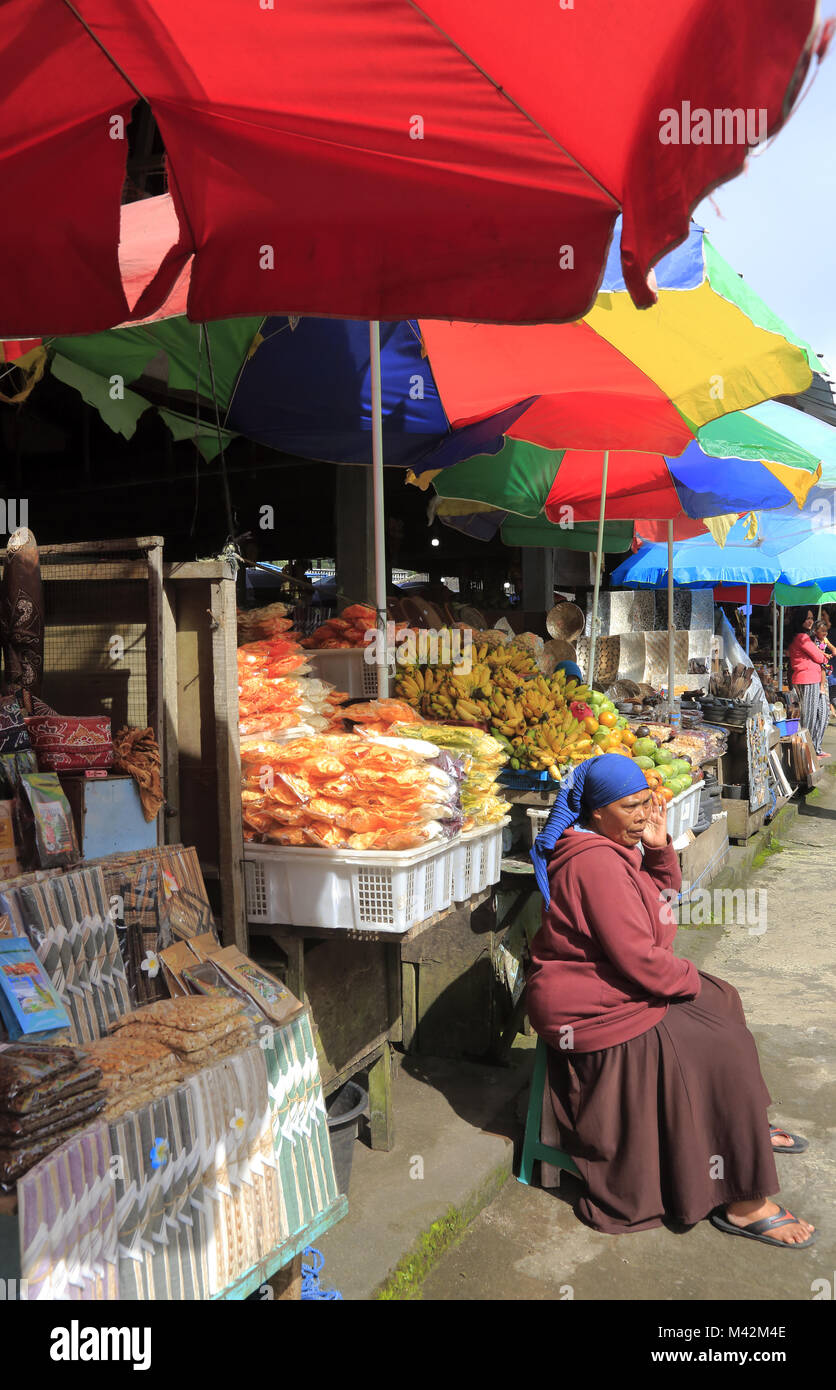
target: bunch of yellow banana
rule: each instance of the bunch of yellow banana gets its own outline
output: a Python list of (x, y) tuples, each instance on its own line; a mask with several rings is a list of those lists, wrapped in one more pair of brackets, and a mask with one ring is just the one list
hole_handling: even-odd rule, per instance
[(568, 725), (559, 728), (549, 724), (540, 724), (529, 730), (513, 752), (520, 765), (536, 771), (548, 770), (551, 776), (555, 776), (555, 770), (574, 762), (580, 761), (590, 755), (593, 744), (591, 739), (580, 725), (570, 717)]
[(410, 666), (401, 668), (395, 681), (394, 693), (414, 706), (427, 718), (473, 724), (488, 723), (494, 734), (508, 740), (519, 740), (530, 730), (542, 727), (553, 741), (549, 746), (553, 753), (562, 751), (574, 728), (573, 747), (581, 732), (569, 709), (570, 701), (588, 699), (590, 688), (568, 679), (562, 669), (548, 679), (537, 668), (536, 661), (530, 652), (510, 647), (491, 647), (484, 643), (475, 650), (477, 659), (471, 671), (464, 673), (454, 666)]
[(558, 670), (549, 678), (548, 683), (551, 693), (563, 696), (568, 703), (575, 701), (584, 702), (588, 700), (592, 692), (590, 687), (585, 684), (579, 684), (574, 677), (567, 680), (565, 670)]

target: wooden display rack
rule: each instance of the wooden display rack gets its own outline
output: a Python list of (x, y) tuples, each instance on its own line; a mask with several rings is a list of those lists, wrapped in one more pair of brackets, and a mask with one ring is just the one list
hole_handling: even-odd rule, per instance
[(123, 724), (153, 728), (160, 749), (166, 806), (158, 819), (158, 842), (195, 844), (206, 880), (215, 883), (225, 944), (235, 944), (246, 953), (248, 941), (244, 903), (237, 680), (237, 611), (234, 567), (222, 559), (163, 564), (163, 537), (151, 536), (41, 546), (38, 551), (46, 604), (44, 699), (64, 713), (110, 715), (115, 733)]

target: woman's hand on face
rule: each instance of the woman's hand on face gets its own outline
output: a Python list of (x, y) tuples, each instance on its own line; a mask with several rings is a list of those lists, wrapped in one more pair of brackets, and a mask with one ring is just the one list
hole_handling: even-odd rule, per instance
[(642, 837), (642, 843), (649, 848), (664, 848), (667, 842), (667, 801), (661, 796), (654, 792), (649, 807), (647, 821)]

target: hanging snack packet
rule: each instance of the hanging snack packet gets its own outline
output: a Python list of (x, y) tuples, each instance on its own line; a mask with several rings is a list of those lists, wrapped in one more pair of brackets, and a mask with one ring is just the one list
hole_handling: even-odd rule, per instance
[(239, 1000), (246, 1015), (255, 1026), (263, 1024), (266, 1016), (250, 997), (234, 986), (230, 978), (219, 969), (211, 959), (200, 962), (196, 962), (184, 971), (183, 979), (187, 982), (190, 993), (207, 996), (218, 996)]
[(80, 857), (72, 815), (68, 801), (60, 785), (57, 773), (24, 773), (20, 780), (22, 800), (28, 803), (34, 823), (36, 857), (41, 868), (63, 866), (76, 863)]
[(185, 996), (191, 992), (183, 978), (183, 971), (197, 963), (197, 958), (191, 950), (188, 941), (178, 941), (158, 953), (165, 981), (172, 997)]
[(268, 1020), (280, 1025), (295, 1016), (303, 1007), (301, 1003), (276, 977), (262, 969), (236, 947), (230, 946), (215, 954), (208, 963), (220, 969), (229, 979), (239, 992), (245, 994)]
[(15, 828), (16, 820), (15, 811), (16, 803), (12, 801), (0, 801), (0, 878), (4, 881), (16, 876), (22, 871), (17, 856), (15, 836)]

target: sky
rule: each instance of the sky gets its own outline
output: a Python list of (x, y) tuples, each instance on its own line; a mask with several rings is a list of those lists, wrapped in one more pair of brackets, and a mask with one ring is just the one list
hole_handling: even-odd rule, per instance
[[(694, 219), (705, 227), (715, 247), (797, 334), (808, 340), (817, 353), (823, 353), (836, 375), (836, 37), (823, 63), (818, 66), (812, 86), (773, 141), (751, 158), (741, 176), (721, 186), (695, 209)], [(821, 19), (836, 15), (836, 0), (823, 0)]]

